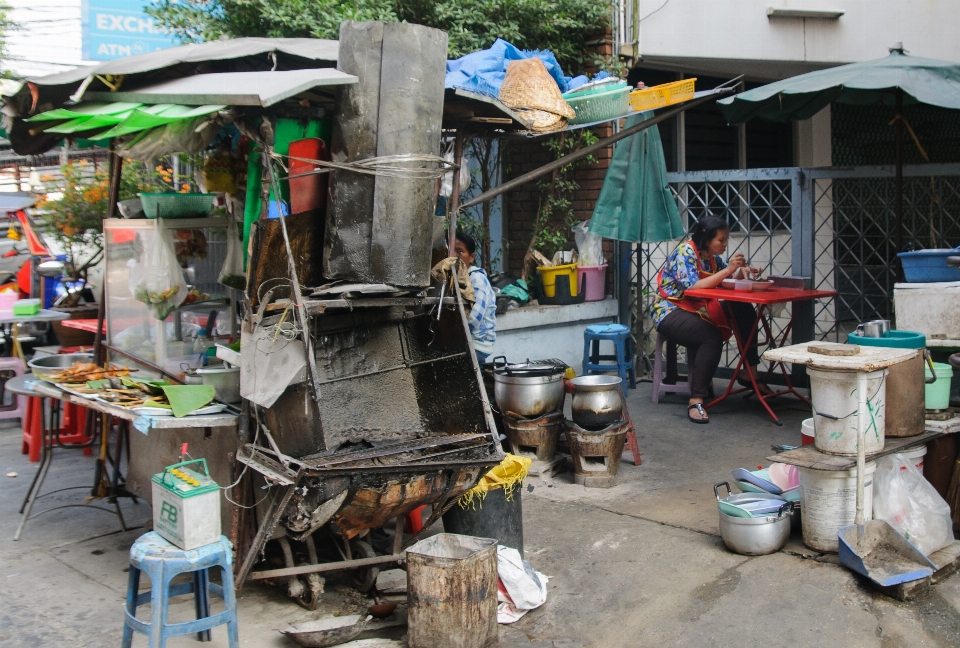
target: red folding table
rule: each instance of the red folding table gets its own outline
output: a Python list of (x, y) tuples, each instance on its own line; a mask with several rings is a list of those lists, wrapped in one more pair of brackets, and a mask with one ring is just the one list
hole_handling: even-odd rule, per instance
[[(792, 330), (799, 308), (793, 307), (789, 321), (778, 340), (774, 335), (770, 325), (769, 306), (777, 304), (802, 302), (836, 297), (837, 291), (777, 288), (766, 291), (744, 291), (721, 288), (687, 289), (684, 294), (691, 297), (719, 299), (725, 301), (749, 303), (756, 306), (757, 313), (749, 335), (744, 339), (736, 326), (732, 326), (739, 353), (739, 360), (726, 391), (721, 395), (705, 405), (707, 409), (733, 395), (744, 392), (750, 392), (756, 394), (761, 403), (777, 425), (783, 425), (768, 403), (769, 399), (791, 393), (809, 405), (809, 400), (794, 389), (786, 366), (781, 362), (772, 362), (766, 371), (766, 379), (778, 365), (785, 380), (786, 388), (766, 395), (759, 392), (758, 379), (753, 369), (746, 364), (746, 357), (749, 341), (762, 325), (766, 339), (762, 341), (758, 338), (757, 346), (765, 345), (772, 349), (784, 346)], [(749, 377), (751, 386), (734, 389), (742, 368)]]

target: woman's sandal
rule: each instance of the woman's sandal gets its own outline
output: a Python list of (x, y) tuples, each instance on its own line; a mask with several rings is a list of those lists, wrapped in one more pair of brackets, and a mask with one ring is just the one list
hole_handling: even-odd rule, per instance
[[(702, 403), (696, 403), (688, 406), (688, 416), (689, 420), (695, 423), (700, 424), (709, 424), (709, 419), (705, 410)], [(701, 418), (695, 418), (689, 414), (692, 409), (696, 409)]]

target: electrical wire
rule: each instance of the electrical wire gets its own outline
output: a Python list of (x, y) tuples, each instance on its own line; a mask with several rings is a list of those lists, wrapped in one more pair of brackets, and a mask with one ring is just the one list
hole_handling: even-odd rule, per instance
[[(290, 156), (284, 156), (274, 153), (270, 156), (287, 169), (283, 163), (283, 159), (304, 162), (320, 168), (296, 175), (299, 177), (327, 172), (332, 169), (354, 172), (364, 174), (406, 179), (436, 179), (457, 168), (457, 165), (438, 156), (430, 155), (406, 154), (374, 157), (347, 163), (343, 163)], [(401, 165), (410, 163), (419, 163), (436, 164), (437, 168), (412, 168)], [(277, 178), (281, 180), (290, 178)]]
[(670, 0), (665, 0), (662, 5), (653, 11), (642, 17), (637, 23), (642, 23), (643, 21), (657, 13), (661, 10), (668, 4), (669, 4)]

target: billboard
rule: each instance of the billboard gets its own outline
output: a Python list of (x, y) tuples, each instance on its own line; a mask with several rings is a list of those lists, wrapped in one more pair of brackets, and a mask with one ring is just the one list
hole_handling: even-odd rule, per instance
[(154, 19), (143, 12), (143, 7), (151, 3), (150, 0), (81, 0), (82, 56), (84, 60), (103, 61), (137, 55), (179, 45), (179, 43), (163, 32), (155, 24)]

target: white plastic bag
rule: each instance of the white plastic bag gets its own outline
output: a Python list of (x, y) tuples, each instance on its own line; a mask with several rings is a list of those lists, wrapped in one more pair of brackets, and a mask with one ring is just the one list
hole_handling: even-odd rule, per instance
[(874, 481), (873, 510), (874, 518), (886, 521), (904, 536), (926, 556), (954, 541), (950, 507), (912, 462), (901, 454), (893, 454), (878, 460)]
[(236, 223), (232, 219), (227, 229), (227, 250), (225, 259), (218, 278), (218, 282), (228, 287), (240, 290), (246, 290), (246, 279), (243, 264), (242, 244), (239, 239)]
[(546, 601), (547, 595), (546, 585), (548, 581), (547, 577), (535, 570), (530, 563), (523, 560), (516, 549), (497, 545), (498, 585), (498, 622), (506, 624), (515, 622), (530, 610), (538, 607)]
[(595, 235), (589, 233), (590, 220), (588, 219), (571, 228), (574, 233), (576, 246), (579, 253), (579, 264), (582, 266), (598, 266), (603, 264), (604, 260), (602, 248), (602, 237)]
[(152, 236), (152, 240), (144, 249), (139, 259), (128, 262), (129, 272), (129, 287), (134, 298), (146, 304), (156, 319), (163, 320), (186, 299), (188, 290), (183, 274), (174, 252), (169, 235), (158, 232)]

